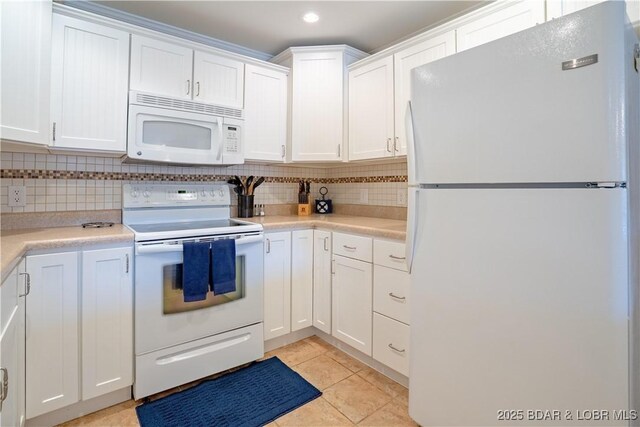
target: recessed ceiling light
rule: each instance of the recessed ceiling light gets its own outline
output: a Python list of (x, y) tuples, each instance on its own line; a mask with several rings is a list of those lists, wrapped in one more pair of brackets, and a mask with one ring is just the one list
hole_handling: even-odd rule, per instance
[(303, 20), (308, 23), (314, 23), (318, 21), (319, 21), (319, 17), (316, 13), (312, 12), (308, 12), (303, 16)]

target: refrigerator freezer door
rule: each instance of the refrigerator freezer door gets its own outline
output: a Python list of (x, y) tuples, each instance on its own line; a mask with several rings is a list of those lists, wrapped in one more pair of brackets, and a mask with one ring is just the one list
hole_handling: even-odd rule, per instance
[[(625, 48), (625, 15), (624, 2), (606, 2), (504, 38), (416, 68), (412, 72), (412, 102), (415, 149), (409, 156), (416, 156), (417, 175), (411, 183), (492, 183), (626, 181), (625, 122), (625, 69), (633, 69), (632, 51)], [(563, 62), (586, 57), (598, 54), (597, 63), (563, 71)]]
[[(541, 425), (539, 421), (528, 421), (527, 409), (560, 410), (563, 418), (546, 425), (585, 425), (588, 421), (576, 422), (577, 410), (591, 409), (622, 410), (628, 408), (627, 291), (626, 190), (550, 189), (420, 189), (417, 243), (411, 278), (411, 349), (409, 414), (422, 426), (518, 425), (522, 422), (512, 419), (500, 420), (500, 410), (523, 410), (524, 423)], [(623, 424), (599, 419), (592, 424)], [(565, 411), (571, 411), (575, 421), (565, 420)]]

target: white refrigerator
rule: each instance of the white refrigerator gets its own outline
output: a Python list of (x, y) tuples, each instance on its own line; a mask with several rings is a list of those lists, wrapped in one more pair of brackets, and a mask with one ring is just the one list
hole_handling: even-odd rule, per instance
[(638, 360), (637, 346), (638, 230), (639, 213), (638, 80), (634, 57), (637, 40), (621, 2), (606, 2), (487, 44), (413, 69), (411, 99), (407, 117), (409, 189), (407, 257), (411, 270), (411, 340), (409, 414), (422, 426), (541, 425), (628, 425), (637, 406)]

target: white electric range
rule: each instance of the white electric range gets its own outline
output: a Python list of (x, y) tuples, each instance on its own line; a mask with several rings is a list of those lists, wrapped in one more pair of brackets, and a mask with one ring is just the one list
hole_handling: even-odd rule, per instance
[[(263, 230), (262, 225), (230, 218), (230, 192), (227, 184), (173, 184), (123, 185), (123, 223), (135, 233), (135, 282), (134, 286), (135, 352), (134, 397), (138, 399), (263, 357)], [(218, 239), (236, 239), (236, 292), (219, 295), (209, 292), (204, 301), (184, 302), (182, 290), (182, 243), (186, 241), (209, 241)]]

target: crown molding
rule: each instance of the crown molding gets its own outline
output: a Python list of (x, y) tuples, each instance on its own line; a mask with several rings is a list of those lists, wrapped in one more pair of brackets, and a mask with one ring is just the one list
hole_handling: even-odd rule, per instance
[(126, 23), (173, 36), (230, 52), (264, 61), (271, 59), (272, 55), (229, 42), (211, 37), (177, 27), (139, 16), (107, 6), (85, 0), (60, 0), (58, 3)]

